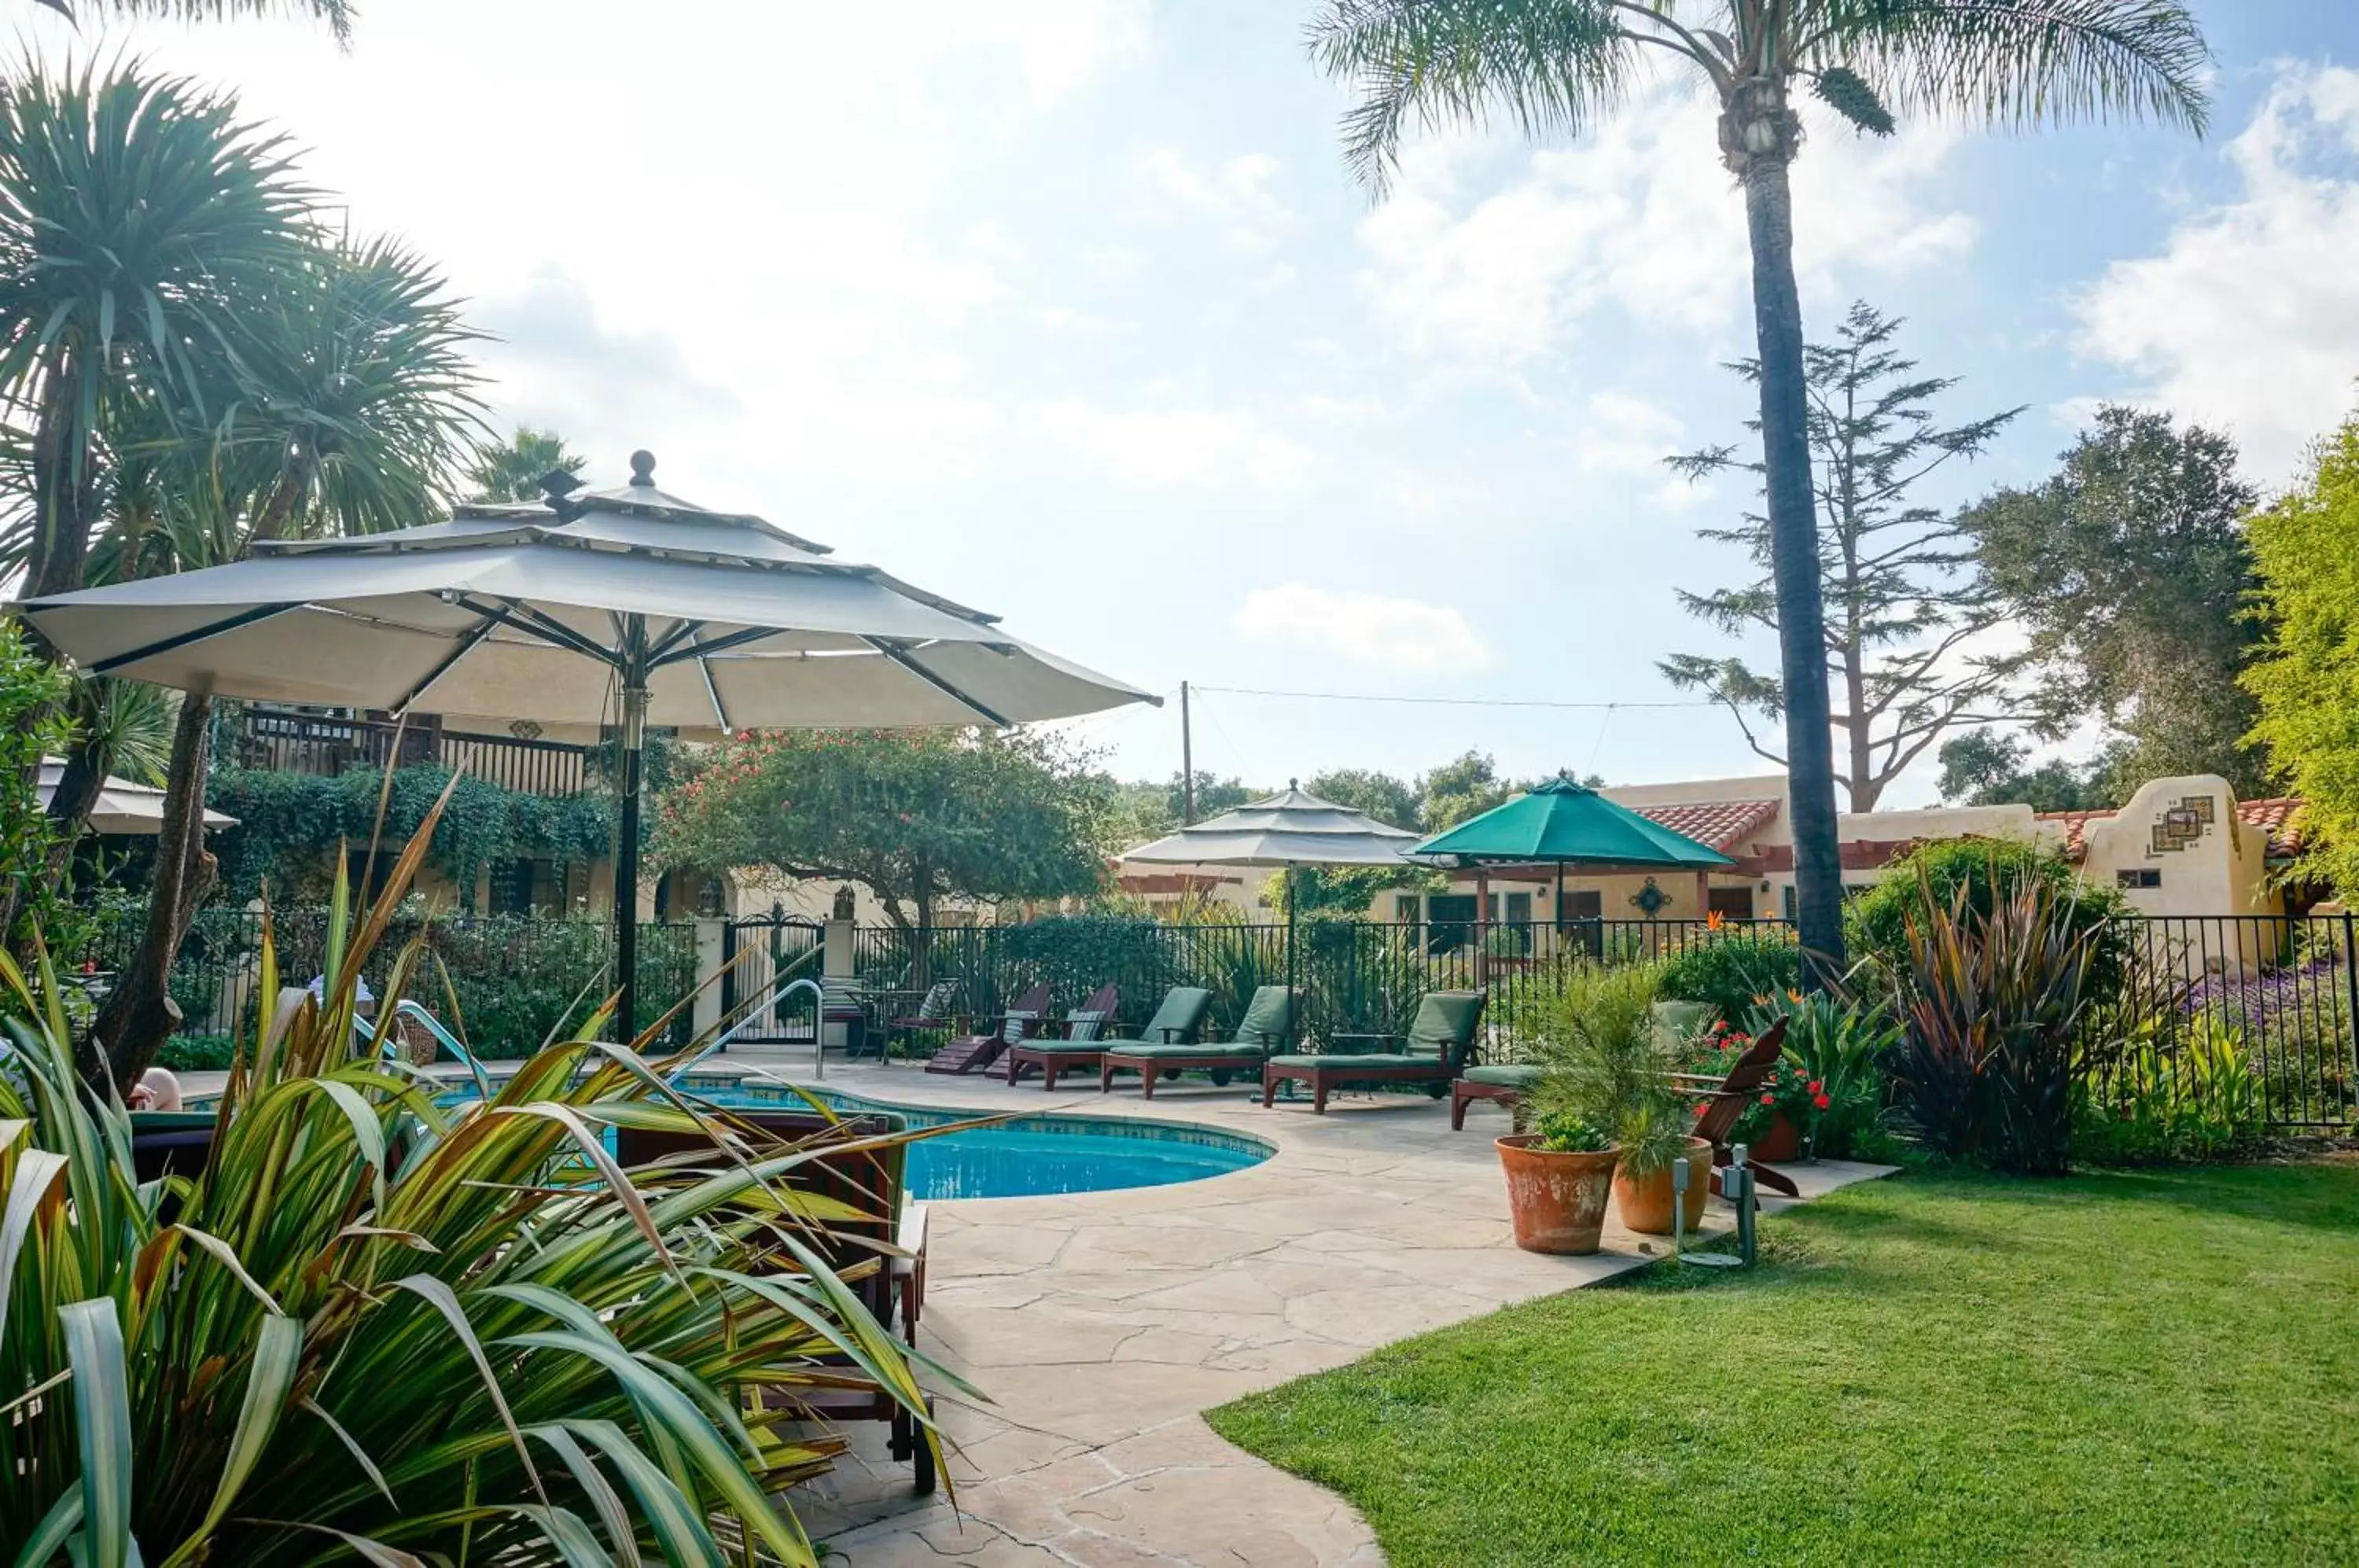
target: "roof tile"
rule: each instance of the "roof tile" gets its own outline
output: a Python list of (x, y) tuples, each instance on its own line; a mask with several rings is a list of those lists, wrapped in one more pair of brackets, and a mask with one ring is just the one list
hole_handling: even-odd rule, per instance
[[(2267, 853), (2271, 859), (2293, 857), (2302, 853), (2307, 844), (2296, 817), (2303, 802), (2298, 796), (2239, 801), (2236, 812), (2243, 822), (2264, 829), (2269, 839)], [(2068, 858), (2077, 862), (2086, 855), (2086, 831), (2090, 822), (2112, 819), (2119, 814), (2116, 809), (2040, 813), (2038, 820), (2060, 823), (2064, 836), (2064, 849)]]
[(1732, 854), (1744, 840), (1776, 818), (1782, 802), (1772, 799), (1629, 806), (1630, 810), (1668, 829), (1705, 844), (1723, 854)]

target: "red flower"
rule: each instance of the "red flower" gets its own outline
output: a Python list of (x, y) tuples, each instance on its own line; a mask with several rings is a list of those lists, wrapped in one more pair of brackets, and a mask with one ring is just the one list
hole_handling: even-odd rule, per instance
[(1760, 1097), (1759, 1104), (1768, 1106), (1774, 1106), (1776, 1103), (1776, 1097), (1774, 1094), (1765, 1092)]
[(1765, 1082), (1768, 1084), (1773, 1086), (1777, 1084), (1778, 1081), (1777, 1073), (1772, 1073), (1766, 1077)]
[(1710, 1101), (1703, 1101), (1698, 1103), (1694, 1108), (1697, 1116), (1701, 1116), (1708, 1113), (1710, 1106)]
[(1822, 1092), (1815, 1095), (1813, 1102), (1816, 1108), (1821, 1111), (1829, 1109), (1831, 1105), (1831, 1097)]
[(1808, 1092), (1816, 1094), (1821, 1093), (1822, 1089), (1822, 1083), (1819, 1081), (1810, 1081), (1806, 1086)]

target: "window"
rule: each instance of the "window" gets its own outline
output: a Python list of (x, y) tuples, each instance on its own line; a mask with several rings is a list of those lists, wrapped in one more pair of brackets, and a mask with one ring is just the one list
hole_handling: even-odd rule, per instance
[(1754, 918), (1754, 891), (1749, 886), (1735, 887), (1712, 887), (1708, 889), (1707, 911), (1727, 920), (1750, 920)]
[(526, 915), (533, 911), (537, 863), (528, 857), (495, 863), (488, 870), (488, 913), (495, 915)]
[(1421, 896), (1414, 893), (1396, 894), (1394, 904), (1394, 917), (1397, 922), (1404, 924), (1416, 924), (1420, 919)]
[(2143, 867), (2123, 869), (2117, 872), (2117, 886), (2124, 889), (2153, 889), (2162, 887), (2162, 873), (2158, 868)]

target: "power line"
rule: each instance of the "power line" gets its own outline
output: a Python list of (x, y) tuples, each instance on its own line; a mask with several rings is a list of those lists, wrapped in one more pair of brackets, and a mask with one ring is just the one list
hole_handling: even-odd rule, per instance
[(1623, 702), (1572, 702), (1547, 700), (1490, 699), (1305, 691), (1195, 685), (1190, 689), (1197, 692), (1212, 692), (1272, 698), (1382, 703), (1594, 711), (1709, 708), (1720, 705), (1712, 700)]

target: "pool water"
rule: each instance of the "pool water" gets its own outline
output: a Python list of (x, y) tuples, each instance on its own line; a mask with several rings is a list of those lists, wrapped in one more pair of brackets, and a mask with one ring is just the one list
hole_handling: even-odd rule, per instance
[[(919, 1201), (1060, 1194), (1191, 1181), (1247, 1168), (1267, 1158), (1273, 1149), (1258, 1140), (1201, 1127), (1110, 1118), (1040, 1116), (917, 1141), (908, 1149), (908, 1183)], [(900, 1116), (911, 1126), (937, 1126), (969, 1118), (967, 1114), (931, 1111), (822, 1092), (819, 1096), (845, 1113), (875, 1111)], [(773, 1106), (780, 1101), (766, 1091), (712, 1095), (722, 1105)]]

